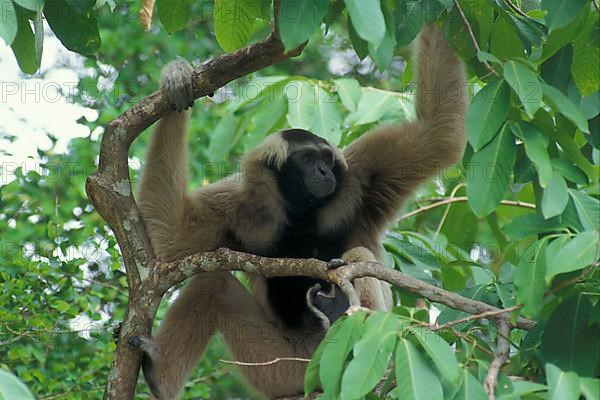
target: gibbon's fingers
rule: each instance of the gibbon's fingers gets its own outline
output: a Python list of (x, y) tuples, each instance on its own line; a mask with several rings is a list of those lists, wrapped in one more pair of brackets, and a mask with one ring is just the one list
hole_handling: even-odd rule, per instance
[(340, 288), (335, 285), (331, 285), (329, 292), (327, 292), (321, 289), (321, 285), (317, 283), (307, 291), (307, 300), (309, 308), (323, 323), (324, 326), (328, 327), (332, 324), (345, 313), (349, 306), (349, 301), (343, 293)]
[(165, 66), (161, 74), (161, 87), (167, 94), (171, 108), (175, 111), (181, 112), (191, 107), (194, 103), (193, 92), (193, 68), (184, 58), (179, 58)]
[(336, 269), (343, 266), (348, 265), (348, 263), (344, 260), (340, 258), (332, 258), (327, 264), (327, 269)]

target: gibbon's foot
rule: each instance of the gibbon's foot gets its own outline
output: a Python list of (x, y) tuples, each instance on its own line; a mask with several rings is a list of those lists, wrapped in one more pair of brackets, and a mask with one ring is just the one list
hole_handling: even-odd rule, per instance
[(309, 307), (315, 314), (318, 318), (322, 320), (327, 327), (334, 323), (337, 319), (343, 315), (349, 306), (349, 302), (346, 297), (338, 286), (331, 284), (329, 291), (322, 290), (322, 285), (318, 283), (309, 289), (307, 296), (307, 300)]
[(345, 260), (338, 258), (332, 258), (327, 264), (327, 269), (336, 269), (340, 267), (344, 266), (348, 264)]
[(166, 92), (170, 106), (174, 111), (181, 112), (191, 107), (194, 103), (193, 90), (193, 68), (184, 58), (179, 58), (165, 66), (161, 74), (161, 89)]
[(158, 350), (152, 338), (140, 336), (130, 336), (127, 340), (128, 344), (139, 349), (143, 352), (142, 365), (142, 370), (146, 381), (153, 395), (157, 399), (162, 399), (158, 387), (158, 383), (154, 371), (154, 363), (153, 358), (156, 358), (158, 354)]

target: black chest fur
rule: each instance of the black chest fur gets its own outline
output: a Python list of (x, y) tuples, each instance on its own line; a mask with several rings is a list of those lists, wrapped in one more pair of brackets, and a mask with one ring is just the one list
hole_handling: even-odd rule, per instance
[[(266, 256), (286, 258), (315, 258), (325, 261), (340, 257), (345, 249), (347, 232), (343, 231), (324, 234), (318, 234), (317, 229), (316, 213), (312, 213), (289, 219), (290, 223), (285, 228), (280, 238), (273, 246)], [(267, 283), (268, 298), (275, 312), (289, 328), (300, 328), (309, 310), (306, 301), (306, 294), (309, 288), (319, 282), (323, 288), (327, 288), (329, 284), (323, 281), (304, 277), (282, 277), (280, 278), (268, 278)]]

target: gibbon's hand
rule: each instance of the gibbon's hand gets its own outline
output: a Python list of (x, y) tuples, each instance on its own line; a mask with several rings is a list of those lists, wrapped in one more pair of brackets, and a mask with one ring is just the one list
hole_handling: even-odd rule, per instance
[(324, 316), (328, 320), (329, 324), (333, 324), (338, 318), (342, 316), (349, 306), (348, 300), (339, 287), (335, 285), (331, 285), (331, 289), (327, 292), (322, 289), (321, 285), (317, 283), (312, 287), (309, 290), (307, 294), (307, 300), (309, 304), (309, 308), (322, 320)]
[(193, 68), (184, 58), (179, 58), (164, 67), (161, 74), (161, 89), (165, 91), (168, 97), (170, 106), (174, 111), (181, 112), (190, 108), (194, 104), (193, 91)]
[(327, 264), (327, 269), (336, 269), (340, 267), (344, 266), (348, 264), (345, 260), (338, 258), (332, 258)]

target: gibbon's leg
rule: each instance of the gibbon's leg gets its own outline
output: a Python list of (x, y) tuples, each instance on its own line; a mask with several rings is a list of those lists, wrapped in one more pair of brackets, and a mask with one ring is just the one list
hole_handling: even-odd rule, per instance
[[(359, 295), (363, 307), (378, 311), (389, 311), (392, 307), (392, 299), (390, 289), (387, 283), (371, 277), (359, 278), (354, 280), (354, 285)], [(370, 262), (379, 262), (371, 251), (364, 247), (355, 247), (342, 255), (341, 259), (347, 263), (372, 261)]]
[[(145, 378), (154, 395), (161, 400), (177, 398), (183, 387), (187, 377), (204, 351), (209, 340), (217, 329), (221, 332), (236, 361), (251, 363), (262, 363), (272, 361), (279, 357), (310, 357), (310, 351), (306, 348), (293, 345), (285, 336), (284, 332), (269, 321), (255, 299), (241, 284), (236, 278), (227, 272), (202, 273), (191, 280), (169, 310), (154, 339), (150, 338), (131, 338), (129, 342), (145, 351), (143, 366)], [(240, 366), (241, 370), (251, 384), (264, 394), (273, 397), (301, 394), (303, 385), (303, 379), (306, 363), (299, 361), (281, 361), (270, 365)]]

